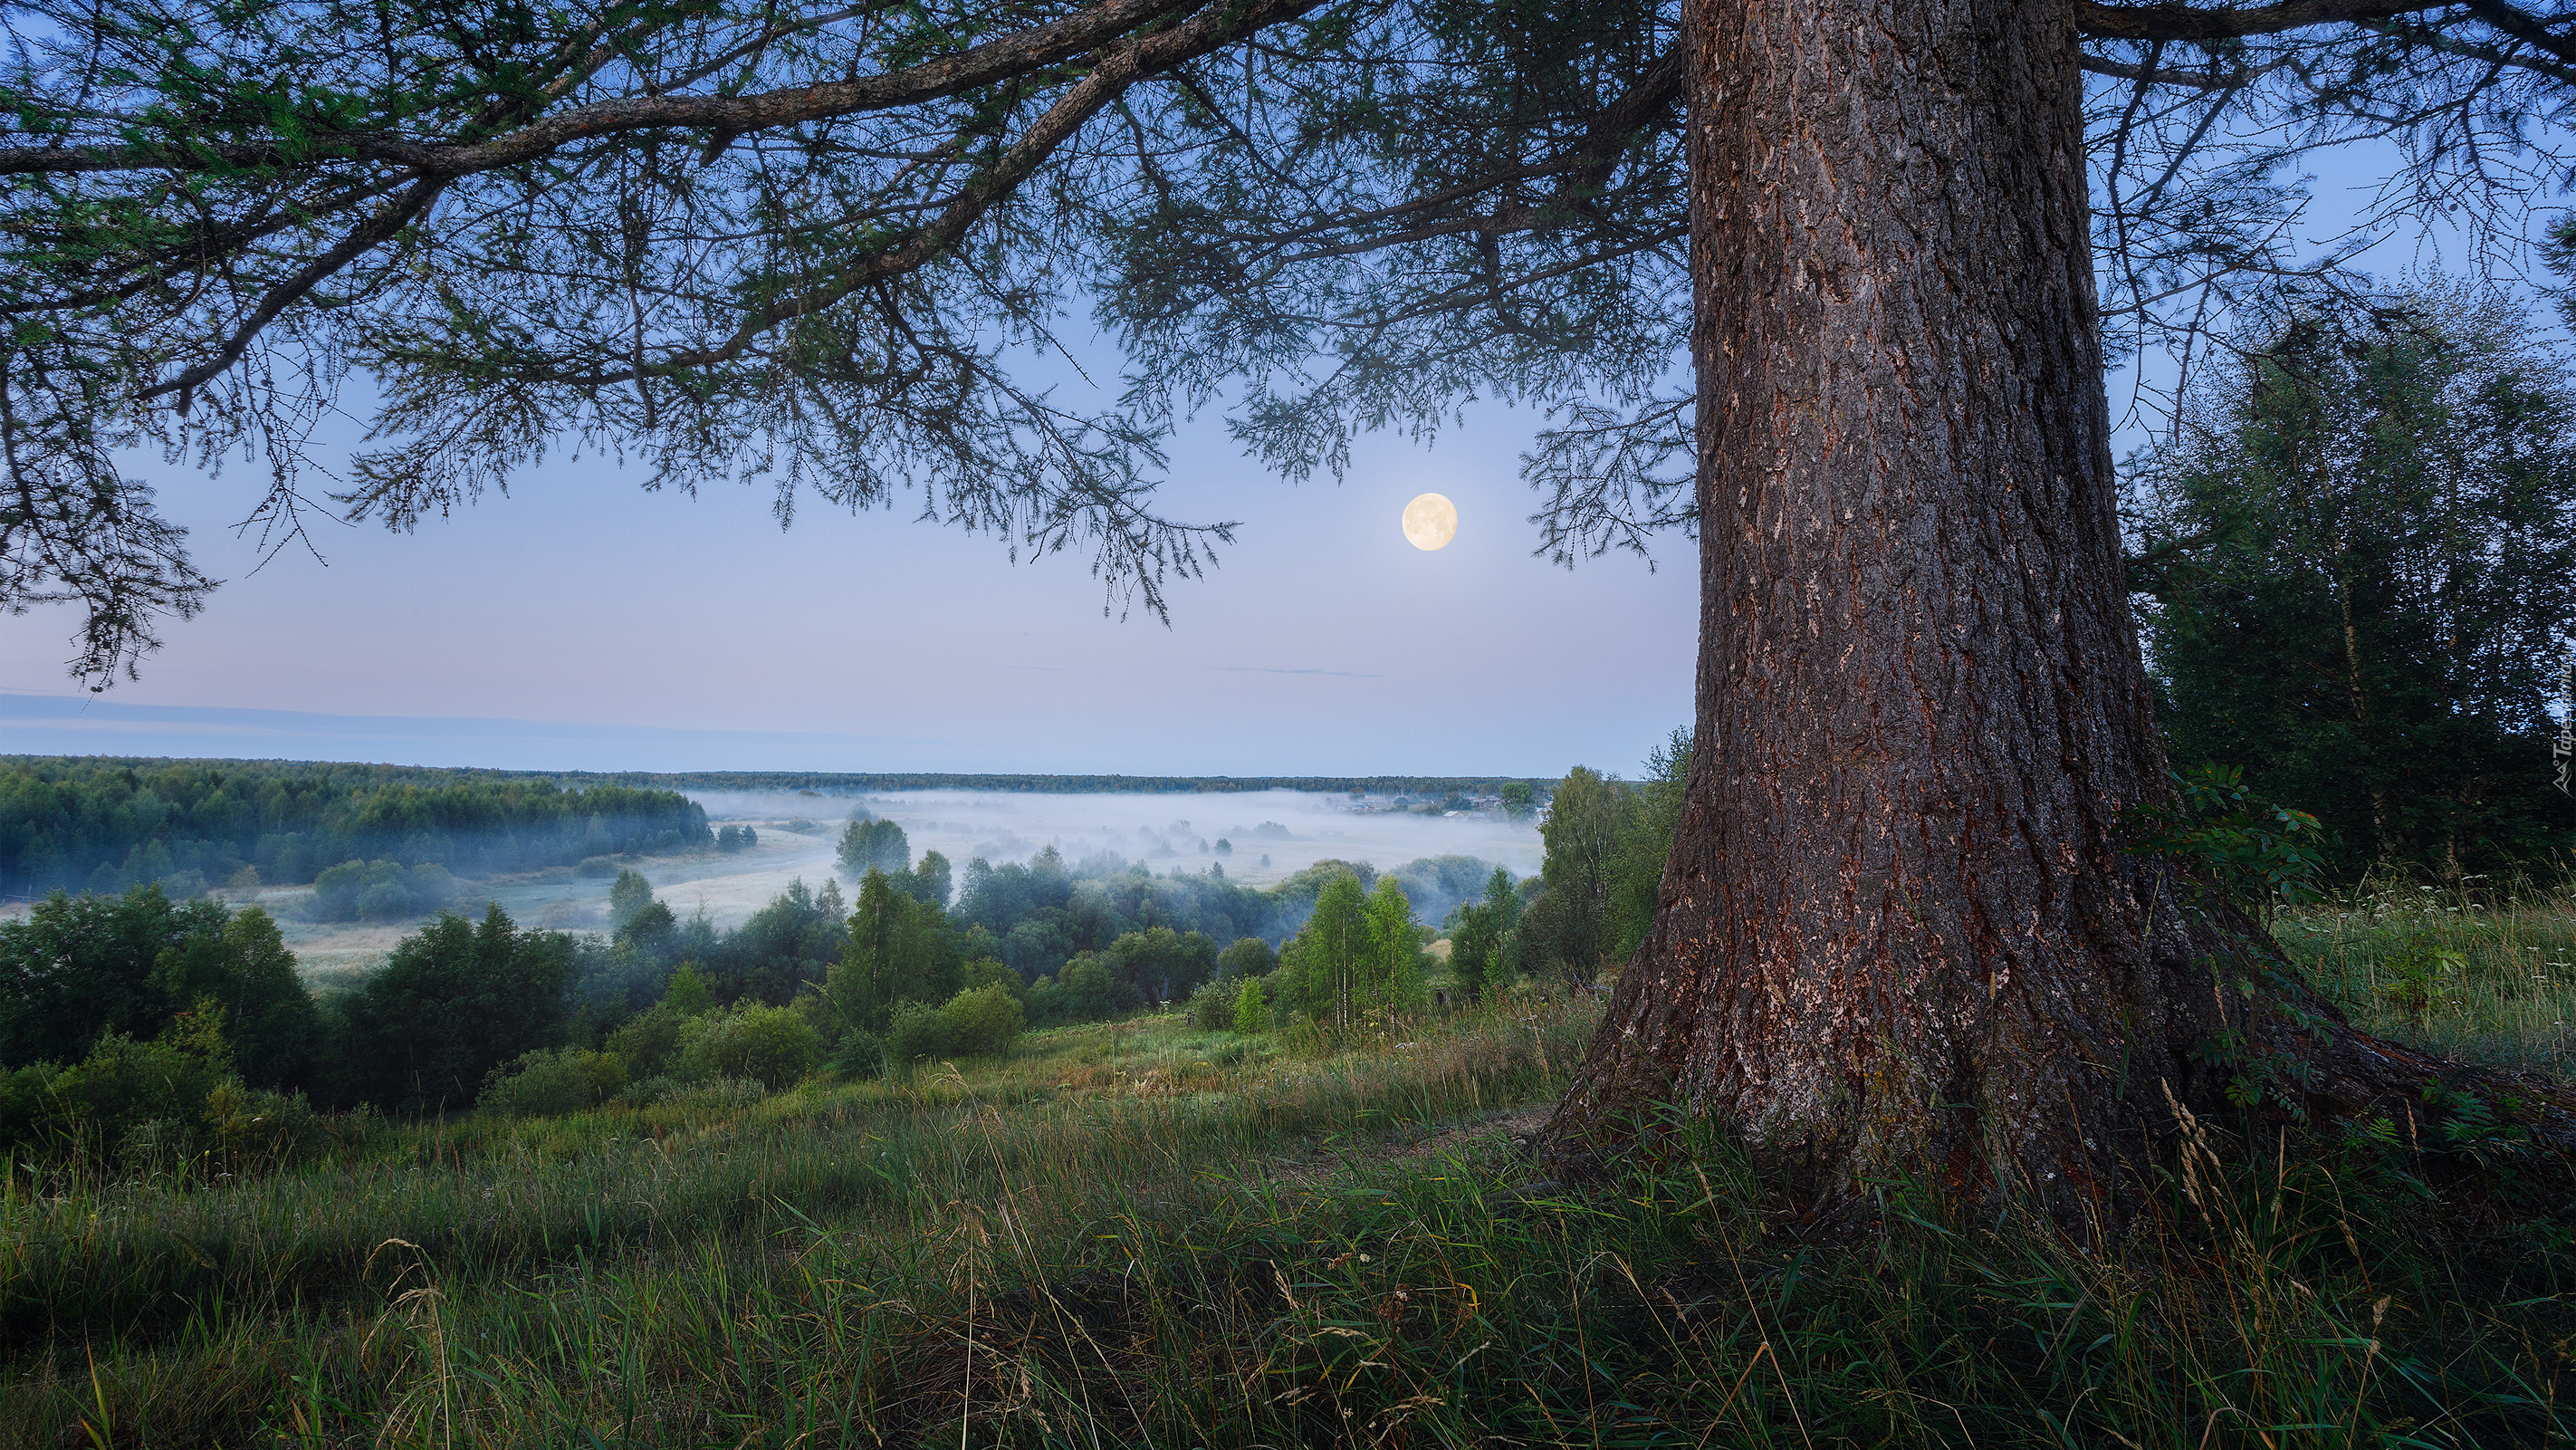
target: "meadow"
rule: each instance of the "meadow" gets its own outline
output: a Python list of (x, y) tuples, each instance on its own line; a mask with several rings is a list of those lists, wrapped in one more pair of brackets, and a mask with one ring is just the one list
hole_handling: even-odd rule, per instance
[[(344, 1118), (312, 1159), (273, 1173), (178, 1162), (9, 1164), (0, 1200), (0, 1443), (59, 1446), (1479, 1445), (2522, 1446), (2566, 1437), (2576, 1299), (2563, 1170), (2496, 1142), (2393, 1150), (2360, 1138), (2225, 1130), (2098, 1246), (2021, 1215), (1978, 1216), (1900, 1182), (1880, 1186), (1862, 1228), (1797, 1224), (1686, 1123), (1603, 1185), (1553, 1184), (1520, 1153), (1598, 1016), (1592, 998), (1526, 991), (1472, 1010), (1342, 1038), (1193, 1032), (1178, 1012), (1032, 1034), (1009, 1057), (931, 1066), (895, 1080), (807, 1084), (774, 1096), (720, 1085), (649, 1106), (537, 1120)], [(2274, 921), (2292, 958), (2374, 1027), (2488, 1062), (2563, 1074), (2576, 919), (2564, 892), (2491, 897), (2406, 888), (2363, 892)]]

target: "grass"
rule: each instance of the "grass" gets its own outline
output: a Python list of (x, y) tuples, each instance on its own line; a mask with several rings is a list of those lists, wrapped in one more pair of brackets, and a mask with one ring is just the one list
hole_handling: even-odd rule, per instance
[(2463, 1060), (2487, 1066), (2537, 1069), (2567, 1075), (2576, 1064), (2576, 898), (2568, 890), (2487, 892), (2482, 878), (2472, 878), (2465, 887), (2372, 884), (2314, 908), (2275, 920), (2273, 932), (2290, 956), (2364, 1027)]
[[(1008, 1058), (728, 1105), (703, 1102), (524, 1123), (352, 1124), (333, 1153), (273, 1177), (222, 1181), (14, 1171), (0, 1197), (0, 1444), (84, 1446), (1520, 1445), (2059, 1446), (2526, 1445), (2566, 1437), (2576, 1271), (2564, 1224), (2548, 1212), (2500, 1210), (2547, 1187), (2337, 1142), (2233, 1141), (2193, 1160), (2111, 1244), (2087, 1247), (2023, 1216), (1975, 1217), (1898, 1183), (1884, 1186), (1868, 1233), (1819, 1238), (1785, 1224), (1725, 1148), (1683, 1125), (1667, 1153), (1581, 1194), (1530, 1181), (1508, 1138), (1555, 1094), (1596, 1018), (1588, 1002), (1534, 999), (1339, 1047), (1191, 1033), (1176, 1015), (1040, 1034)], [(2348, 902), (2276, 924), (2285, 945), (2379, 1025), (2526, 1065), (2556, 1067), (2559, 975), (2544, 965), (2572, 936), (2564, 903), (2449, 910), (2417, 897)], [(2457, 979), (2421, 1000), (2385, 989), (2430, 959)]]

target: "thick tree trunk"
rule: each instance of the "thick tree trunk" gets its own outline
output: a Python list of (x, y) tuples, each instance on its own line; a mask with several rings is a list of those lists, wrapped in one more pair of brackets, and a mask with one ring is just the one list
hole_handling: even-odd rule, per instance
[(1696, 752), (1655, 924), (1553, 1126), (1562, 1153), (1625, 1130), (1644, 1101), (1672, 1101), (1722, 1121), (1795, 1193), (1821, 1206), (1876, 1178), (1905, 1174), (1983, 1193), (2013, 1185), (2076, 1212), (2114, 1184), (2179, 1102), (2206, 1102), (2246, 1064), (2212, 1066), (2193, 1048), (2241, 1032), (2247, 1059), (2288, 1050), (2317, 1065), (2306, 1085), (2321, 1106), (2367, 1103), (2439, 1066), (2349, 1031), (2327, 1008), (2301, 1025), (2271, 996), (2250, 1007), (2225, 970), (2243, 919), (2185, 905), (2180, 877), (2120, 850), (2122, 809), (2163, 794), (2164, 764), (2123, 586), (2091, 259), (2075, 13), (2067, 0), (1692, 0), (1687, 11), (1703, 599)]

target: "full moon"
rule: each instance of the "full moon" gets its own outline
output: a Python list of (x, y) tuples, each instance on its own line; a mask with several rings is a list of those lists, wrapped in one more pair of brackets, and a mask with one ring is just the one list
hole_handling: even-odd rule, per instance
[(1439, 493), (1426, 493), (1413, 498), (1403, 510), (1402, 527), (1407, 539), (1417, 548), (1425, 551), (1438, 550), (1455, 537), (1458, 521), (1457, 511), (1449, 499)]

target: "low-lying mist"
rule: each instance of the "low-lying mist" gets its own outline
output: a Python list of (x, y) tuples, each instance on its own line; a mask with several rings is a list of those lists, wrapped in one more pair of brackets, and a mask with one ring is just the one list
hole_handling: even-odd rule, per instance
[(691, 792), (712, 821), (811, 821), (835, 838), (854, 805), (903, 826), (914, 854), (937, 849), (959, 867), (978, 855), (995, 864), (1028, 858), (1053, 843), (1070, 862), (1109, 852), (1163, 873), (1222, 865), (1227, 875), (1254, 886), (1273, 882), (1324, 858), (1364, 861), (1386, 870), (1416, 858), (1445, 855), (1480, 856), (1523, 876), (1537, 869), (1542, 853), (1538, 834), (1530, 822), (1420, 814), (1398, 810), (1358, 810), (1347, 796), (1275, 790), (1243, 793), (1066, 795), (929, 791), (861, 796)]
[[(996, 865), (1025, 860), (1054, 844), (1069, 865), (1097, 875), (1113, 858), (1163, 874), (1204, 872), (1215, 865), (1240, 885), (1263, 887), (1326, 858), (1346, 860), (1389, 871), (1423, 858), (1473, 857), (1524, 876), (1539, 869), (1541, 840), (1530, 822), (1359, 809), (1347, 795), (1279, 791), (1199, 794), (1056, 794), (936, 791), (828, 796), (798, 792), (688, 792), (716, 825), (750, 824), (758, 839), (747, 851), (644, 857), (639, 866), (659, 897), (684, 919), (702, 912), (719, 930), (737, 927), (800, 878), (816, 889), (834, 874), (837, 841), (854, 808), (901, 825), (916, 863), (925, 851), (939, 850), (959, 876), (979, 856)], [(524, 927), (606, 931), (608, 879), (559, 871), (462, 886), (459, 909), (494, 899)], [(263, 891), (309, 974), (340, 975), (373, 967), (415, 923), (322, 923), (306, 919), (304, 887)], [(1461, 878), (1443, 888), (1421, 878), (1407, 883), (1418, 918), (1435, 923), (1478, 884)]]

